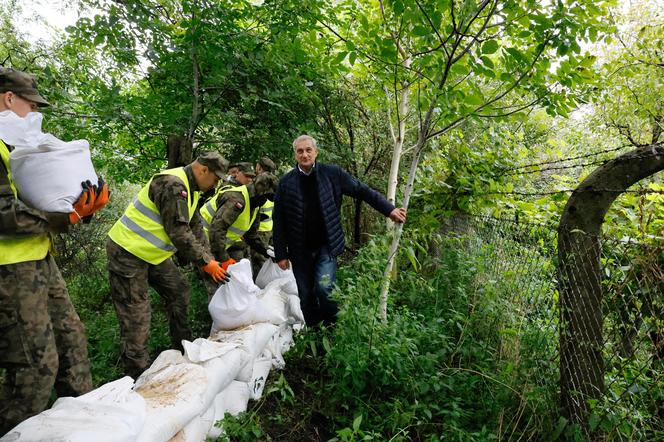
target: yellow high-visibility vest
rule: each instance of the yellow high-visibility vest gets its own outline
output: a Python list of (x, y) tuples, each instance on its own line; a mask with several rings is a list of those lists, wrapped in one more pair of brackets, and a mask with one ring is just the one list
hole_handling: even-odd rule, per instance
[(273, 230), (273, 222), (272, 215), (274, 207), (274, 202), (268, 199), (265, 204), (260, 208), (259, 213), (266, 216), (265, 219), (262, 215), (258, 231), (265, 232), (269, 232)]
[[(22, 235), (7, 235), (0, 231), (0, 265), (5, 265), (44, 259), (48, 253), (51, 243), (49, 233)], [(0, 139), (0, 156), (8, 173), (8, 179), (15, 198), (18, 199), (18, 195), (17, 190), (11, 176), (11, 172), (9, 166), (9, 161), (10, 153), (8, 148)]]
[(170, 175), (178, 177), (184, 184), (188, 193), (188, 220), (192, 219), (196, 209), (200, 195), (198, 191), (192, 193), (184, 168), (180, 167), (166, 170), (154, 175), (146, 185), (141, 189), (133, 202), (129, 204), (123, 215), (113, 226), (108, 234), (114, 242), (135, 256), (153, 265), (159, 264), (173, 255), (177, 250), (170, 239), (164, 228), (159, 210), (149, 197), (149, 190), (152, 180), (159, 175)]
[(238, 192), (242, 193), (244, 200), (244, 208), (236, 220), (228, 229), (225, 242), (225, 248), (227, 249), (235, 243), (242, 241), (242, 237), (250, 228), (256, 217), (258, 209), (250, 210), (249, 195), (246, 185), (236, 187), (228, 186), (221, 187), (210, 200), (200, 208), (200, 212), (203, 222), (205, 234), (209, 236), (208, 230), (213, 219), (218, 209), (217, 202), (220, 195), (230, 191)]

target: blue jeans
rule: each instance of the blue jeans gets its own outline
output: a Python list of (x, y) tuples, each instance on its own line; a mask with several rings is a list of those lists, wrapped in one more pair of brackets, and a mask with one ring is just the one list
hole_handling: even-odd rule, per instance
[(338, 310), (337, 303), (329, 297), (333, 289), (336, 279), (337, 263), (336, 258), (330, 254), (329, 247), (326, 245), (319, 249), (306, 252), (296, 259), (291, 260), (296, 281), (302, 309), (306, 324), (310, 326), (314, 326), (320, 323), (331, 324), (335, 322)]

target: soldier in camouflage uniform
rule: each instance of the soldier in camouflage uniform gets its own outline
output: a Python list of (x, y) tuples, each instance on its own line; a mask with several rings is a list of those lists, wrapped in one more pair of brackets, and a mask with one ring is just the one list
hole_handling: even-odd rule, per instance
[[(261, 242), (257, 234), (259, 225), (258, 210), (275, 192), (278, 180), (274, 175), (265, 173), (259, 176), (254, 182), (244, 186), (220, 188), (216, 195), (201, 208), (201, 214), (209, 236), (211, 251), (225, 269), (241, 259), (249, 257), (249, 246), (259, 251), (263, 256), (267, 256), (267, 244)], [(217, 286), (207, 286), (210, 297), (215, 293)]]
[[(58, 396), (77, 396), (92, 390), (92, 383), (84, 327), (72, 304), (62, 276), (49, 251), (52, 247), (50, 234), (67, 232), (69, 226), (99, 210), (108, 200), (108, 188), (104, 183), (98, 188), (88, 188), (74, 205), (73, 213), (48, 213), (26, 206), (20, 199), (11, 177), (9, 159), (14, 135), (8, 127), (0, 126), (1, 137), (0, 146), (0, 260), (0, 367), (5, 368), (4, 383), (0, 397), (0, 437), (23, 420), (44, 410), (54, 385)], [(0, 67), (0, 111), (10, 110), (23, 119), (30, 112), (49, 104), (39, 95), (33, 78), (26, 73)]]
[[(257, 234), (261, 244), (272, 245), (272, 230), (273, 226), (272, 219), (272, 214), (274, 205), (273, 201), (269, 200), (259, 209), (258, 215), (260, 223)], [(255, 168), (257, 176), (263, 173), (274, 174), (276, 169), (275, 163), (268, 156), (262, 156), (257, 162)], [(250, 254), (251, 258), (252, 270), (254, 279), (256, 278), (266, 259), (264, 255), (252, 247)]]
[(151, 309), (148, 293), (148, 286), (152, 286), (163, 299), (167, 311), (172, 348), (182, 350), (182, 339), (192, 340), (192, 334), (186, 317), (189, 303), (189, 284), (180, 273), (172, 259), (172, 255), (177, 251), (178, 257), (196, 265), (217, 282), (226, 280), (225, 272), (210, 252), (200, 221), (197, 209), (200, 193), (216, 187), (220, 179), (224, 179), (228, 162), (216, 152), (205, 152), (188, 166), (163, 171), (153, 176), (109, 233), (107, 244), (108, 263), (111, 295), (120, 324), (121, 338), (121, 351), (127, 374), (136, 377), (150, 365), (150, 359), (147, 344), (150, 328)]

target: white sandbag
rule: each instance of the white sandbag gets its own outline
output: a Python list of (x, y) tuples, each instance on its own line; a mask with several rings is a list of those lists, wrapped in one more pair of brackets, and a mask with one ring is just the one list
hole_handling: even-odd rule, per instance
[(240, 345), (238, 342), (224, 342), (214, 341), (203, 338), (198, 338), (191, 342), (183, 339), (182, 343), (184, 348), (185, 356), (189, 361), (197, 363), (204, 362), (211, 359), (216, 358), (230, 352), (235, 349)]
[(247, 382), (251, 380), (253, 368), (252, 362), (262, 353), (272, 336), (279, 332), (279, 327), (273, 324), (267, 323), (258, 323), (246, 327), (242, 329), (230, 331), (219, 331), (209, 338), (221, 342), (236, 342), (249, 354), (249, 362), (245, 364), (236, 377), (236, 380)]
[(293, 330), (291, 326), (287, 324), (283, 324), (280, 328), (279, 333), (276, 333), (267, 344), (264, 351), (263, 356), (270, 358), (272, 363), (272, 367), (276, 369), (281, 370), (285, 368), (285, 361), (282, 355), (289, 350), (293, 343)]
[(185, 352), (185, 358), (190, 361), (197, 363), (205, 369), (208, 383), (204, 397), (204, 408), (211, 407), (214, 398), (220, 392), (232, 381), (236, 378), (239, 372), (246, 366), (250, 359), (250, 357), (246, 349), (241, 347), (241, 342), (218, 342), (202, 338), (198, 338), (193, 343), (183, 339), (183, 345)]
[(214, 407), (215, 413), (213, 426), (209, 429), (207, 437), (216, 440), (223, 432), (221, 426), (217, 426), (217, 422), (221, 421), (226, 413), (236, 416), (242, 412), (246, 411), (248, 402), (250, 395), (249, 387), (247, 382), (234, 381), (221, 392), (217, 396), (214, 401)]
[(267, 317), (265, 322), (269, 322), (274, 324), (279, 325), (287, 321), (288, 315), (288, 295), (281, 291), (279, 287), (269, 286), (265, 290), (261, 291), (258, 297), (260, 303), (264, 306), (267, 313)]
[(0, 440), (9, 441), (87, 442), (91, 441), (126, 442), (134, 441), (143, 428), (146, 417), (146, 404), (144, 399), (132, 390), (134, 382), (130, 376), (108, 383), (86, 394), (75, 398), (67, 397), (58, 399), (51, 408), (21, 423)]
[(151, 367), (142, 374), (136, 382), (135, 391), (145, 398), (147, 405), (147, 415), (143, 429), (136, 440), (142, 442), (152, 442), (167, 441), (175, 435), (193, 419), (204, 411), (204, 400), (208, 382), (205, 369), (197, 364), (189, 363), (177, 350), (166, 350), (156, 359)]
[(30, 206), (44, 211), (68, 213), (73, 210), (72, 205), (80, 196), (82, 191), (81, 182), (88, 180), (97, 185), (97, 175), (92, 165), (89, 144), (86, 140), (63, 141), (50, 134), (41, 132), (42, 114), (33, 112), (22, 118), (10, 111), (0, 112), (0, 138), (15, 147), (10, 156), (10, 164), (13, 179), (22, 200)]
[(215, 397), (229, 385), (238, 375), (244, 367), (251, 364), (249, 357), (247, 352), (241, 349), (236, 349), (219, 357), (211, 359), (200, 364), (205, 370), (208, 380), (208, 384), (203, 399), (205, 408), (212, 406)]
[(270, 358), (259, 358), (254, 362), (252, 379), (249, 383), (250, 394), (250, 398), (254, 400), (260, 399), (268, 377), (270, 370), (272, 366), (272, 362)]
[(302, 328), (305, 323), (305, 320), (301, 308), (300, 300), (299, 296), (290, 294), (288, 297), (288, 323), (293, 325), (293, 327), (297, 332)]
[(214, 409), (212, 406), (201, 415), (194, 418), (181, 430), (172, 438), (168, 442), (200, 442), (205, 441), (206, 437), (214, 422)]
[(297, 287), (292, 269), (290, 267), (286, 270), (282, 270), (278, 265), (270, 259), (267, 259), (261, 268), (256, 278), (256, 283), (260, 288), (265, 289), (272, 281), (280, 280), (279, 285), (282, 289), (284, 291), (289, 294), (297, 294)]
[(258, 300), (257, 296), (260, 290), (253, 282), (250, 262), (246, 258), (228, 267), (231, 278), (229, 282), (220, 286), (207, 307), (213, 320), (212, 330), (211, 334), (219, 330), (232, 330), (252, 323), (266, 322), (269, 317), (269, 313)]

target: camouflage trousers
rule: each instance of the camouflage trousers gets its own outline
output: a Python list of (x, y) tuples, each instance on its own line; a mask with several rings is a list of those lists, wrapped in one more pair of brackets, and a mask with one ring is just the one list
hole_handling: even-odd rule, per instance
[(0, 397), (0, 435), (4, 434), (23, 420), (46, 409), (53, 386), (59, 396), (77, 396), (93, 389), (84, 327), (72, 304), (61, 274), (53, 258), (49, 254), (45, 259), (0, 266), (0, 366), (5, 369), (4, 385)]
[(192, 332), (188, 323), (187, 314), (189, 302), (189, 284), (170, 258), (157, 265), (152, 265), (129, 253), (109, 238), (106, 244), (109, 271), (110, 293), (120, 325), (121, 343), (121, 353), (127, 374), (135, 378), (148, 368), (151, 363), (147, 344), (150, 332), (151, 310), (149, 295), (149, 286), (153, 287), (164, 301), (168, 320), (172, 348), (183, 350), (181, 340), (192, 340)]

